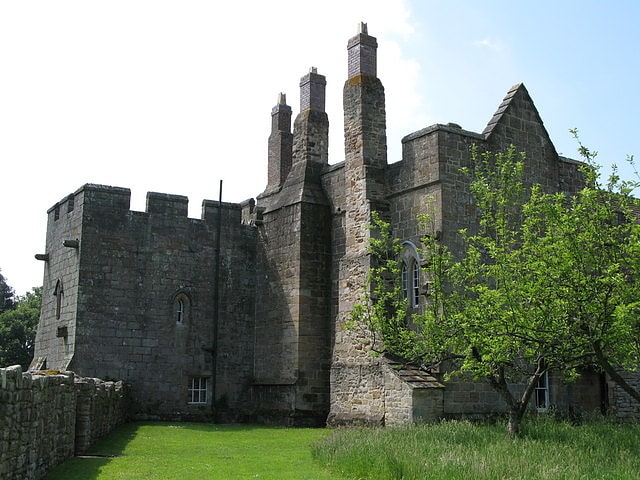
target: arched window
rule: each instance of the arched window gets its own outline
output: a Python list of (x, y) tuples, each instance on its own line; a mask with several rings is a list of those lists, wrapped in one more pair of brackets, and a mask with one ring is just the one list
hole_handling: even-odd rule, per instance
[(407, 265), (404, 260), (403, 262), (402, 260), (401, 273), (401, 285), (403, 296), (404, 299), (408, 299), (408, 270)]
[(189, 296), (186, 292), (181, 290), (176, 293), (173, 298), (172, 309), (172, 317), (174, 321), (177, 325), (183, 325), (188, 322), (190, 313), (191, 305), (191, 301)]
[(184, 301), (180, 298), (176, 300), (175, 305), (175, 317), (176, 323), (180, 324), (184, 323), (184, 316), (185, 308)]
[(420, 287), (421, 281), (420, 260), (416, 246), (411, 242), (405, 240), (401, 254), (401, 285), (403, 296), (408, 302), (409, 308), (417, 308), (420, 303)]

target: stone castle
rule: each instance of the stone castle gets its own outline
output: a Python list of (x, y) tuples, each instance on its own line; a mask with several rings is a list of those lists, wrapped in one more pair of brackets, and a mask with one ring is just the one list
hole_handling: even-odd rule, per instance
[[(458, 231), (475, 223), (467, 177), (459, 169), (471, 163), (470, 147), (500, 151), (512, 143), (527, 154), (527, 177), (552, 191), (574, 191), (580, 184), (578, 162), (559, 156), (524, 85), (512, 87), (482, 133), (469, 132), (454, 124), (437, 124), (409, 134), (402, 141), (402, 161), (387, 163), (385, 92), (376, 70), (377, 43), (364, 26), (348, 43), (348, 77), (344, 85), (344, 162), (328, 164), (328, 119), (325, 109), (325, 78), (313, 69), (301, 79), (300, 109), (291, 128), (292, 110), (282, 94), (272, 112), (272, 126), (268, 141), (268, 179), (264, 193), (239, 204), (204, 200), (201, 219), (187, 218), (187, 197), (148, 192), (145, 212), (130, 211), (130, 190), (87, 183), (49, 209), (45, 252), (36, 256), (44, 262), (43, 300), (33, 368), (71, 370), (82, 376), (127, 381), (131, 386), (131, 413), (162, 418), (218, 418), (230, 421), (261, 421), (297, 425), (358, 423), (394, 425), (417, 420), (494, 413), (505, 409), (488, 385), (463, 381), (444, 383), (430, 374), (369, 355), (366, 336), (345, 327), (354, 304), (362, 299), (371, 260), (367, 253), (371, 212), (380, 211), (392, 224), (394, 236), (404, 240), (403, 260), (407, 274), (407, 295), (414, 309), (424, 303), (425, 280), (421, 278), (419, 243), (426, 233), (415, 217), (429, 208), (435, 211), (436, 232), (454, 251), (461, 246)], [(550, 377), (538, 390), (535, 405), (595, 409), (616, 400), (603, 377), (586, 373), (578, 382), (568, 386)]]

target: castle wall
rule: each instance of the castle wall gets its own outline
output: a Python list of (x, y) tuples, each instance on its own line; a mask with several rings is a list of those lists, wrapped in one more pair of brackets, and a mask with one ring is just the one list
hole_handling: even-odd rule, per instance
[(37, 480), (45, 477), (47, 471), (75, 454), (82, 454), (99, 438), (124, 421), (126, 413), (126, 397), (122, 383), (105, 382), (95, 379), (77, 378), (70, 371), (52, 375), (37, 375), (22, 372), (20, 366), (0, 368), (0, 401), (2, 408), (0, 419), (0, 478), (7, 480)]
[[(78, 296), (79, 276), (79, 262), (80, 252), (78, 246), (74, 244), (82, 235), (84, 189), (80, 190), (66, 197), (47, 211), (46, 260), (44, 264), (43, 289), (40, 320), (37, 331), (34, 358), (45, 357), (49, 366), (66, 370), (73, 357), (75, 349), (76, 315), (76, 301)], [(129, 190), (120, 190), (118, 200), (126, 202), (125, 208), (128, 208)], [(47, 367), (40, 362), (40, 366)]]
[[(76, 264), (80, 286), (70, 316), (74, 316), (66, 341), (74, 345), (73, 357), (66, 365), (54, 363), (56, 345), (40, 344), (35, 356), (46, 356), (49, 368), (69, 368), (83, 375), (132, 381), (132, 407), (135, 412), (166, 416), (202, 416), (211, 414), (211, 394), (237, 399), (251, 376), (253, 330), (249, 318), (253, 318), (254, 307), (255, 237), (250, 228), (241, 225), (240, 205), (222, 204), (221, 281), (219, 331), (220, 344), (216, 346), (217, 370), (213, 372), (214, 301), (216, 245), (217, 203), (205, 202), (201, 220), (187, 218), (187, 197), (152, 193), (148, 194), (146, 212), (133, 212), (128, 209), (130, 191), (111, 187), (87, 185), (75, 194), (78, 214), (82, 220)], [(207, 378), (209, 392), (207, 401), (190, 404), (188, 388), (192, 377)], [(54, 320), (50, 308), (43, 311), (41, 325), (58, 325), (65, 319)], [(177, 299), (183, 302), (182, 319), (176, 320)], [(47, 244), (47, 252), (56, 252), (56, 242)], [(45, 282), (45, 292), (52, 290), (52, 281)], [(51, 264), (49, 270), (56, 273), (57, 264)], [(58, 337), (58, 345), (66, 340)]]

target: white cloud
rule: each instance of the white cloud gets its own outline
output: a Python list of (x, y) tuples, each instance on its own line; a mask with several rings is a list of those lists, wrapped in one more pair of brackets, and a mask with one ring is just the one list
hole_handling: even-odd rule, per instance
[(472, 44), (474, 47), (487, 49), (495, 51), (500, 52), (504, 50), (504, 46), (499, 42), (495, 41), (490, 38), (486, 38), (474, 41)]

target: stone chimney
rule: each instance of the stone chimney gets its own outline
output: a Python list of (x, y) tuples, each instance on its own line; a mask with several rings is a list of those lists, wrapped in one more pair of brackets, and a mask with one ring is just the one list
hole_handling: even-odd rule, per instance
[(300, 79), (300, 112), (294, 121), (293, 156), (293, 164), (310, 161), (324, 165), (328, 165), (328, 133), (329, 123), (325, 108), (325, 101), (326, 81), (325, 76), (318, 74), (316, 68), (312, 67), (309, 72)]
[(278, 96), (277, 105), (273, 107), (271, 114), (272, 116), (272, 123), (271, 132), (268, 139), (268, 180), (267, 191), (273, 190), (281, 187), (290, 171), (292, 162), (292, 154), (293, 136), (291, 132), (291, 120), (292, 112), (291, 107), (286, 104), (286, 95), (281, 92)]
[[(376, 75), (377, 40), (367, 34), (366, 24), (361, 23), (358, 34), (348, 41), (348, 76), (343, 91), (345, 153), (344, 178), (344, 255), (340, 258), (338, 270), (338, 309), (335, 325), (334, 343), (332, 347), (331, 392), (332, 400), (328, 423), (335, 424), (354, 422), (373, 424), (382, 424), (384, 417), (384, 381), (377, 360), (372, 359), (361, 346), (374, 341), (367, 334), (347, 327), (353, 307), (367, 294), (367, 280), (373, 262), (367, 248), (373, 233), (370, 228), (373, 211), (380, 212), (384, 219), (387, 208), (385, 200), (386, 142), (386, 121), (384, 88)], [(367, 391), (366, 395), (359, 393)]]

